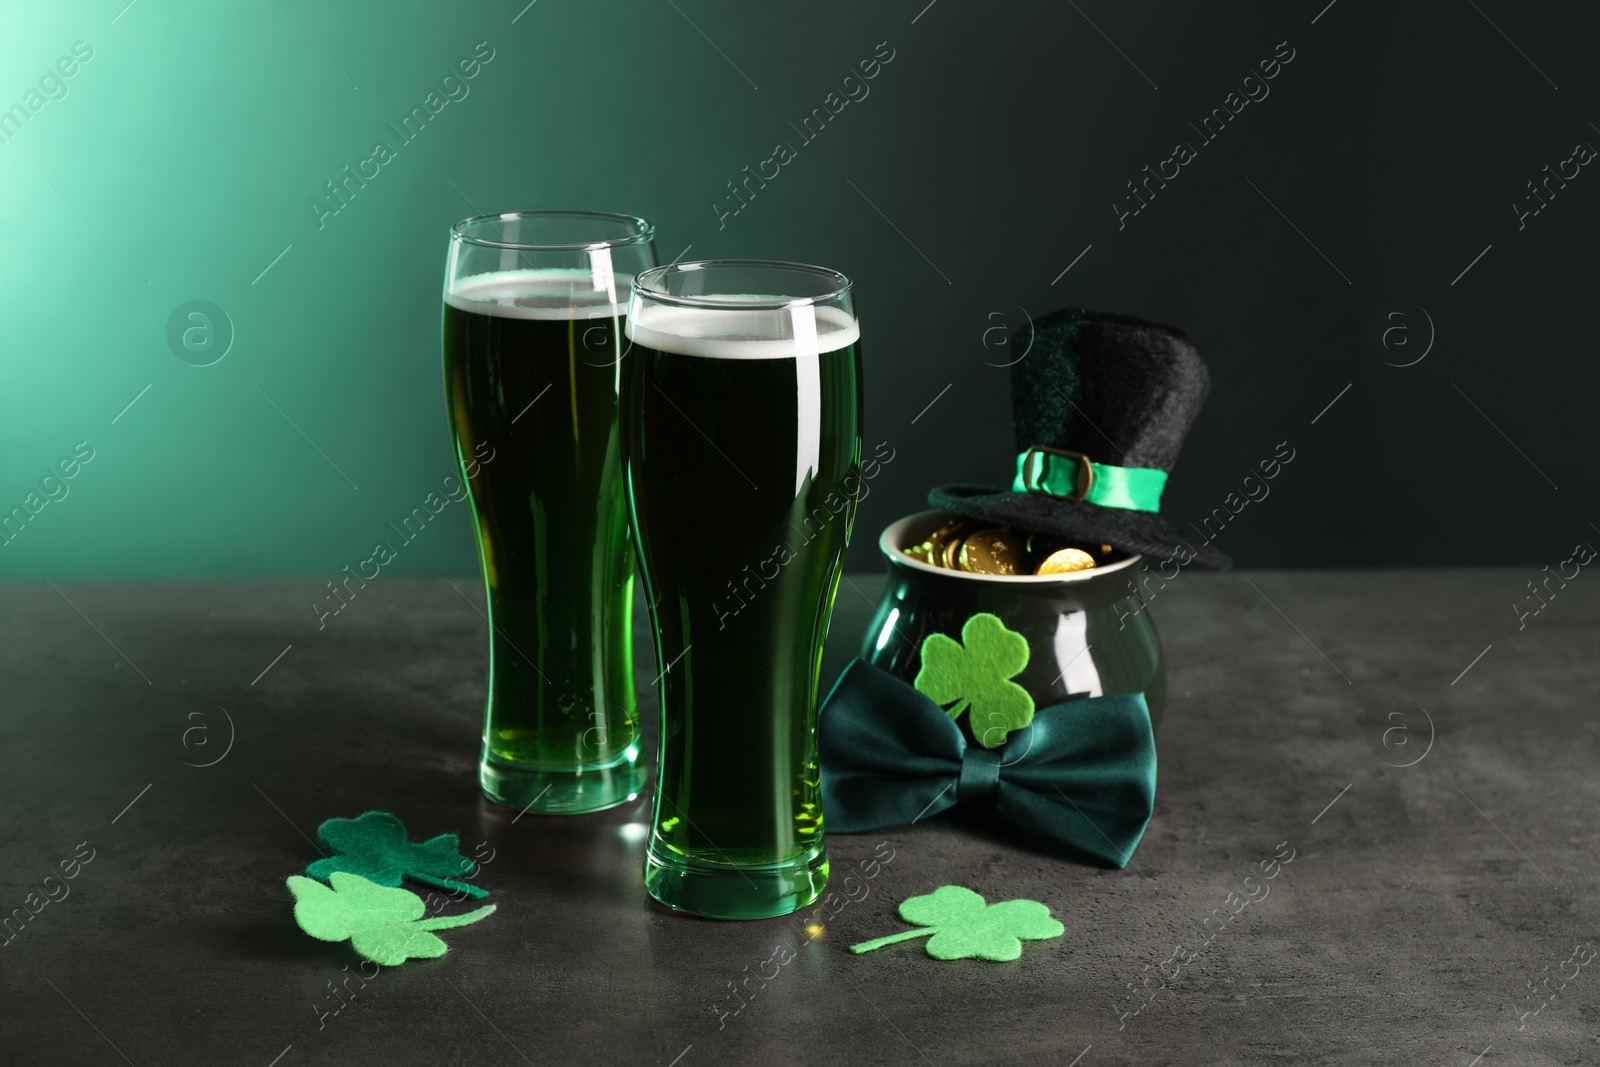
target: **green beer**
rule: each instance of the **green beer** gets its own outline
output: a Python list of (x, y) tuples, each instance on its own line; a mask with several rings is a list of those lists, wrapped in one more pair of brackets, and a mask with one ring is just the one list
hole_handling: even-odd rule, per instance
[(643, 782), (631, 645), (633, 574), (617, 421), (626, 305), (630, 277), (571, 267), (525, 267), (521, 250), (508, 259), (495, 247), (492, 270), (451, 275), (443, 315), (443, 357), (450, 425), (466, 479), (488, 597), (490, 663), (480, 780), (488, 799), (523, 810), (570, 813), (608, 807), (636, 796)]
[[(861, 428), (859, 331), (847, 301), (849, 284), (831, 272), (787, 278), (780, 272), (818, 269), (768, 264), (777, 277), (724, 282), (732, 292), (783, 292), (795, 287), (844, 288), (835, 304), (765, 307), (774, 297), (728, 297), (755, 305), (715, 307), (654, 303), (647, 290), (635, 287), (622, 416), (629, 502), (655, 638), (662, 719), (657, 800), (647, 859), (646, 886), (658, 900), (680, 910), (731, 918), (784, 914), (810, 903), (827, 883), (815, 740), (815, 720), (822, 646), (860, 491)], [(717, 271), (717, 265), (686, 264), (674, 271)]]

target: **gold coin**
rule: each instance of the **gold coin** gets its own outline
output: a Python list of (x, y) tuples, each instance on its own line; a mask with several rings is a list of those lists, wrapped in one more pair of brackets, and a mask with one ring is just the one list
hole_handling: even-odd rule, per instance
[(970, 534), (961, 545), (959, 556), (960, 569), (973, 573), (996, 575), (1016, 575), (1026, 562), (1022, 538), (1008, 529), (988, 528)]
[(1050, 555), (1039, 566), (1035, 574), (1048, 575), (1074, 572), (1094, 568), (1096, 564), (1094, 557), (1087, 552), (1077, 548), (1064, 548)]
[(956, 570), (956, 566), (951, 549), (953, 544), (958, 551), (960, 541), (972, 527), (971, 523), (964, 519), (956, 519), (946, 523), (929, 536), (927, 543), (929, 547), (929, 557), (926, 561), (932, 565)]
[(943, 543), (938, 552), (936, 563), (948, 569), (957, 570), (961, 569), (958, 561), (965, 537), (952, 537)]

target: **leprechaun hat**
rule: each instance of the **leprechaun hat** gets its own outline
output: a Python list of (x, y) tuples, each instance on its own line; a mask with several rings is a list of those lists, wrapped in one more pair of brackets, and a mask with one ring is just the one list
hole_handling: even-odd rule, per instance
[[(1183, 330), (1123, 315), (1065, 307), (1033, 322), (1026, 355), (1010, 367), (1017, 454), (1016, 476), (1010, 490), (963, 485), (938, 486), (929, 493), (930, 505), (959, 515), (1085, 543), (1106, 543), (1122, 551), (1213, 569), (1229, 569), (1232, 560), (1208, 543), (1184, 536), (1158, 513), (1161, 495), (1190, 426), (1209, 392), (1209, 375), (1192, 339)], [(1028, 345), (1030, 326), (1015, 336), (1013, 352)]]

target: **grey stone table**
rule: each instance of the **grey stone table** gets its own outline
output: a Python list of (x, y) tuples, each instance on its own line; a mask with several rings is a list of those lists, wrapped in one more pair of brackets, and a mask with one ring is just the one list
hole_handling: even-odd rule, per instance
[[(0, 907), (12, 920), (0, 957), (0, 1062), (24, 1064), (628, 1064), (688, 1067), (759, 1064), (1175, 1064), (1226, 1063), (1561, 1064), (1600, 1062), (1600, 894), (1595, 890), (1600, 584), (1579, 576), (1521, 625), (1508, 606), (1534, 573), (1490, 571), (1186, 573), (1153, 598), (1172, 673), (1155, 819), (1127, 871), (1082, 867), (943, 817), (879, 835), (830, 838), (835, 873), (869, 871), (817, 921), (711, 922), (649, 907), (640, 880), (646, 801), (590, 817), (518, 817), (480, 802), (474, 777), (486, 652), (478, 582), (379, 580), (317, 630), (314, 582), (0, 586)], [(317, 855), (308, 837), (324, 817), (393, 809), (420, 835), (452, 830), (483, 857), (499, 913), (450, 935), (450, 953), (361, 978), (348, 947), (314, 941), (295, 929), (283, 881)], [(916, 941), (853, 957), (848, 944), (904, 929), (894, 912), (901, 899), (949, 883), (1047, 902), (1068, 930), (1010, 963), (933, 962)], [(841, 590), (825, 678), (834, 677), (857, 644), (880, 579), (854, 575)]]

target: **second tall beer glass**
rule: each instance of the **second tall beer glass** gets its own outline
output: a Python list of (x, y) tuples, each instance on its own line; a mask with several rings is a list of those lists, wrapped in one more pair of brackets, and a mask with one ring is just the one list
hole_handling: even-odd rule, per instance
[(657, 794), (645, 874), (649, 894), (671, 908), (723, 919), (784, 915), (814, 901), (828, 881), (814, 731), (821, 652), (859, 495), (862, 416), (859, 335), (847, 277), (823, 268), (763, 261), (712, 261), (657, 268), (638, 275), (630, 307), (622, 421), (630, 509), (655, 640), (662, 723)]
[(547, 211), (480, 216), (457, 223), (452, 232), (444, 298), (443, 351), (449, 417), (475, 524), (488, 597), (490, 661), (480, 780), (488, 799), (526, 812), (575, 813), (610, 807), (636, 797), (643, 784), (631, 649), (633, 565), (621, 471), (618, 401), (626, 341), (623, 320), (634, 274), (654, 263), (651, 225), (638, 218), (587, 212)]

